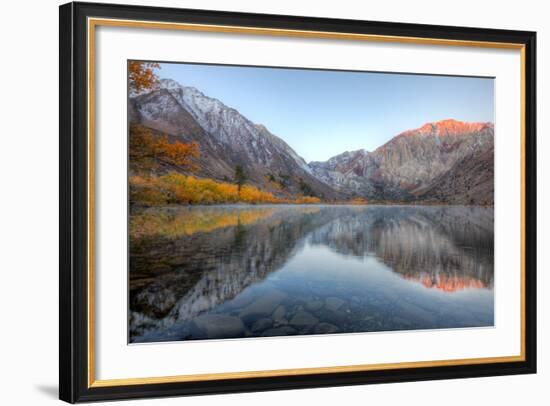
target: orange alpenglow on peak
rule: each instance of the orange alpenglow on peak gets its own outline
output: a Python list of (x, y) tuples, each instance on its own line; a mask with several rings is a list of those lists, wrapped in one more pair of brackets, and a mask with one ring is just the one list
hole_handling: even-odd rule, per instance
[(486, 128), (492, 128), (494, 124), (487, 122), (465, 122), (452, 119), (446, 119), (433, 123), (427, 123), (417, 129), (405, 131), (399, 135), (405, 136), (408, 135), (436, 135), (440, 136), (449, 135), (461, 135), (470, 133), (480, 131)]

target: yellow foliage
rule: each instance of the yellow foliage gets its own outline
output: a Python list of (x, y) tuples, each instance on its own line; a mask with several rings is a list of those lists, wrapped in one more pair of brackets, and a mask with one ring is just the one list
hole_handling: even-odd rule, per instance
[(348, 203), (352, 204), (357, 205), (364, 205), (368, 203), (368, 202), (365, 198), (357, 197), (353, 199)]
[(134, 176), (130, 178), (130, 192), (131, 202), (149, 206), (153, 206), (169, 204), (189, 204), (193, 205), (200, 204), (206, 205), (210, 204), (233, 203), (244, 202), (242, 203), (256, 204), (260, 203), (267, 204), (285, 203), (296, 204), (320, 204), (320, 199), (316, 197), (305, 196), (292, 200), (278, 197), (269, 192), (263, 191), (251, 185), (243, 185), (239, 193), (237, 185), (224, 182), (220, 182), (210, 179), (203, 179), (174, 172), (170, 172), (162, 176)]
[(271, 193), (269, 192), (262, 191), (252, 186), (248, 185), (244, 185), (241, 189), (240, 193), (239, 200), (243, 202), (255, 204), (256, 203), (281, 203), (283, 200), (276, 197)]
[(151, 206), (165, 205), (165, 204), (169, 203), (170, 197), (168, 191), (161, 188), (155, 178), (150, 178), (139, 176), (134, 176), (130, 178), (130, 201), (134, 202), (138, 202), (144, 205)]
[(274, 213), (274, 209), (269, 209), (260, 208), (256, 209), (227, 211), (178, 211), (174, 213), (170, 212), (144, 212), (130, 217), (130, 231), (132, 238), (139, 238), (156, 235), (160, 235), (170, 238), (177, 238), (186, 235), (191, 235), (201, 232), (207, 233), (220, 228), (231, 227), (239, 225), (249, 225), (268, 217)]
[(209, 204), (238, 202), (238, 195), (237, 186), (231, 184), (219, 182), (209, 179), (201, 179), (191, 176), (187, 176), (173, 172), (159, 177), (159, 182), (171, 191), (175, 199), (175, 203), (186, 204)]
[(304, 197), (300, 197), (294, 200), (293, 203), (298, 204), (318, 204), (321, 202), (320, 198), (316, 197), (308, 196), (302, 196)]

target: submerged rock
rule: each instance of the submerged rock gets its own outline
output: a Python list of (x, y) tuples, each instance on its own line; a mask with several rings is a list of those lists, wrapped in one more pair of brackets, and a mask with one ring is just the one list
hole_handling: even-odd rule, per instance
[(311, 301), (308, 301), (306, 304), (306, 309), (310, 311), (316, 311), (320, 309), (323, 305), (323, 302), (319, 300), (315, 300)]
[(253, 301), (254, 297), (250, 294), (246, 295), (242, 295), (242, 294), (231, 300), (230, 305), (233, 308), (241, 308), (249, 304)]
[(340, 325), (341, 326), (345, 324), (348, 318), (348, 314), (344, 312), (339, 310), (334, 311), (328, 310), (324, 310), (322, 316), (322, 320), (329, 323), (336, 325)]
[(344, 304), (344, 300), (341, 299), (336, 297), (330, 297), (326, 299), (325, 300), (325, 307), (328, 309), (332, 311), (336, 311), (337, 310)]
[(244, 334), (245, 328), (240, 318), (232, 316), (215, 314), (211, 314), (209, 315), (202, 316), (193, 320), (193, 327), (204, 333), (209, 338), (227, 338), (240, 337)]
[(310, 313), (304, 310), (298, 312), (294, 315), (290, 321), (290, 324), (298, 326), (308, 326), (316, 324), (320, 321), (314, 316)]
[(254, 323), (251, 328), (251, 332), (256, 333), (260, 332), (269, 328), (273, 326), (273, 320), (269, 318), (261, 318)]
[(239, 315), (243, 320), (248, 321), (257, 317), (266, 316), (270, 315), (282, 301), (286, 298), (286, 294), (279, 291), (273, 291), (259, 298), (241, 310)]
[(336, 326), (332, 324), (323, 322), (318, 324), (314, 327), (313, 332), (315, 334), (326, 334), (335, 333), (339, 331), (340, 329)]
[(284, 305), (279, 305), (275, 310), (272, 315), (273, 319), (277, 322), (281, 322), (285, 317), (286, 313), (286, 309)]
[(424, 323), (429, 324), (434, 323), (435, 319), (435, 314), (429, 312), (420, 307), (410, 303), (400, 303), (400, 305), (396, 312), (396, 316), (397, 316), (410, 321), (414, 321), (418, 323)]
[(298, 331), (290, 326), (283, 326), (279, 327), (273, 328), (264, 331), (262, 335), (267, 337), (270, 336), (282, 336), (293, 335), (298, 333)]

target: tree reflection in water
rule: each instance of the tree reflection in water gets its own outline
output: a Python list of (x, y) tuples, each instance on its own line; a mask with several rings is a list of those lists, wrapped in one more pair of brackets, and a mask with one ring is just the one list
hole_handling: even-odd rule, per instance
[(383, 331), (410, 329), (493, 326), (493, 209), (466, 207), (370, 206), (224, 206), (151, 209), (132, 215), (130, 221), (130, 342), (136, 342), (325, 333)]

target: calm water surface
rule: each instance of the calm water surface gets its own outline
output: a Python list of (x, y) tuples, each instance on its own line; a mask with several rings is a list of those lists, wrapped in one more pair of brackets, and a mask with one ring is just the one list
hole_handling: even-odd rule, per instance
[(398, 206), (280, 206), (238, 206), (149, 209), (131, 216), (130, 267), (130, 305), (129, 332), (130, 342), (147, 342), (291, 335), (491, 326), (494, 319), (493, 208)]

